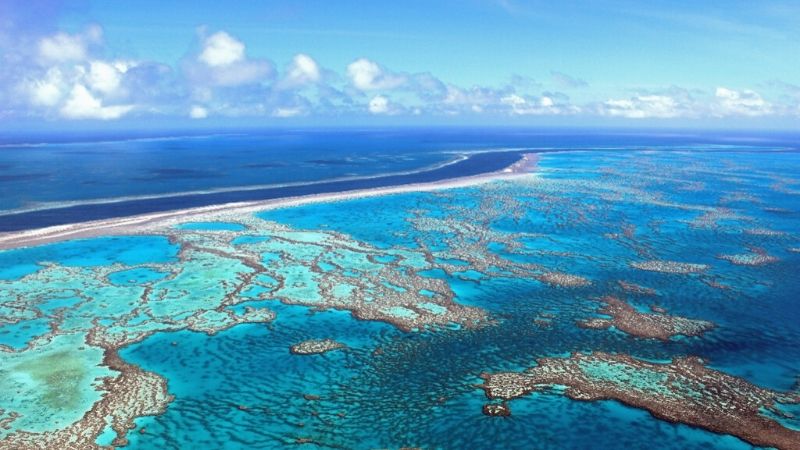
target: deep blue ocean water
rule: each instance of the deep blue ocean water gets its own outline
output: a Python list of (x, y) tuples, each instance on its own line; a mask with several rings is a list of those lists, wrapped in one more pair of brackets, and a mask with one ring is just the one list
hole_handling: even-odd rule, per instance
[[(702, 355), (715, 368), (771, 390), (792, 390), (800, 373), (800, 253), (790, 250), (800, 246), (800, 154), (792, 137), (778, 136), (563, 136), (495, 132), (454, 135), (450, 132), (305, 135), (211, 137), (98, 144), (148, 162), (129, 166), (127, 182), (108, 175), (109, 196), (126, 196), (346, 176), (354, 169), (342, 161), (391, 155), (393, 163), (364, 165), (359, 176), (411, 171), (449, 160), (452, 151), (509, 148), (587, 150), (543, 155), (539, 168), (542, 179), (565, 184), (525, 185), (503, 184), (499, 192), (523, 205), (520, 215), (499, 214), (486, 223), (487, 230), (500, 234), (525, 233), (518, 250), (492, 245), (490, 251), (511, 261), (533, 263), (588, 278), (593, 284), (577, 288), (556, 288), (531, 278), (491, 277), (469, 270), (450, 275), (435, 268), (424, 275), (446, 279), (459, 303), (482, 308), (498, 321), (494, 327), (404, 333), (390, 324), (354, 319), (350, 313), (263, 301), (243, 305), (272, 309), (278, 317), (269, 324), (242, 324), (212, 336), (190, 331), (158, 333), (121, 351), (121, 358), (165, 377), (174, 400), (163, 415), (139, 418), (129, 436), (132, 449), (190, 448), (519, 448), (744, 449), (752, 447), (737, 438), (655, 419), (649, 413), (611, 401), (583, 403), (550, 393), (539, 393), (511, 402), (511, 418), (487, 417), (480, 412), (486, 396), (476, 386), (480, 372), (525, 369), (542, 356), (561, 356), (577, 351), (621, 352), (662, 362), (681, 355)], [(470, 222), (483, 203), (499, 199), (489, 187), (467, 187), (441, 193), (411, 193), (285, 208), (259, 213), (258, 217), (297, 229), (335, 231), (380, 249), (421, 247), (447, 254), (446, 232), (420, 231), (411, 219), (417, 215)], [(175, 262), (177, 248), (164, 237), (95, 238), (0, 253), (0, 280), (17, 280), (49, 261), (72, 267)], [(637, 309), (657, 302), (672, 314), (712, 321), (718, 326), (702, 337), (676, 338), (667, 342), (637, 339), (616, 330), (602, 331), (577, 328), (575, 322), (594, 315), (600, 295), (620, 294), (619, 279), (657, 290), (657, 297), (627, 295)], [(39, 169), (64, 178), (61, 190), (38, 192), (33, 179), (11, 181), (38, 201), (83, 201), (99, 192), (75, 182), (75, 178), (90, 178), (105, 154), (91, 144), (68, 143), (28, 149), (57, 153), (65, 148), (85, 146), (93, 150), (74, 154), (73, 172), (63, 174), (45, 157)], [(233, 175), (240, 169), (221, 170), (212, 177), (180, 177), (146, 186), (131, 180), (159, 165), (156, 148), (177, 142), (204, 157), (190, 158), (162, 154), (164, 167), (179, 166), (183, 160), (191, 170), (241, 166), (247, 161), (277, 161), (285, 165), (260, 168), (261, 179)], [(647, 272), (631, 268), (631, 262), (649, 259), (677, 260), (710, 265), (706, 274), (681, 275)], [(309, 338), (331, 338), (346, 344), (348, 350), (307, 357), (292, 356), (288, 346)], [(750, 219), (725, 219), (712, 228), (690, 225), (702, 212), (685, 206), (726, 207)], [(47, 328), (31, 319), (0, 334), (0, 340), (16, 349)], [(736, 266), (718, 256), (745, 252), (755, 247), (779, 259), (763, 266)], [(158, 273), (146, 268), (110, 279), (112, 283), (158, 280)], [(233, 224), (188, 223), (184, 230), (240, 232)], [(26, 149), (14, 148), (5, 155), (13, 171)], [(267, 238), (245, 234), (234, 239), (234, 245), (248, 245)], [(533, 325), (544, 312), (554, 316), (550, 328)], [(3, 199), (11, 210), (24, 204), (24, 195)], [(628, 241), (607, 238), (627, 228), (635, 230)], [(782, 233), (774, 236), (745, 233), (750, 228)], [(710, 288), (709, 281), (727, 285), (729, 289)], [(306, 165), (297, 161), (329, 160)], [(643, 192), (654, 196), (643, 202)]]
[(0, 232), (237, 201), (255, 200), (438, 180), (496, 170), (512, 163), (516, 156), (500, 153), (490, 156), (476, 155), (458, 165), (441, 167), (465, 154), (490, 150), (536, 149), (540, 151), (613, 149), (620, 150), (655, 148), (687, 149), (702, 146), (703, 151), (720, 151), (733, 144), (740, 150), (756, 144), (763, 150), (792, 151), (797, 149), (797, 137), (789, 134), (703, 133), (649, 133), (630, 131), (611, 132), (496, 129), (407, 129), (341, 131), (266, 131), (150, 138), (141, 136), (95, 135), (35, 136), (0, 136)]

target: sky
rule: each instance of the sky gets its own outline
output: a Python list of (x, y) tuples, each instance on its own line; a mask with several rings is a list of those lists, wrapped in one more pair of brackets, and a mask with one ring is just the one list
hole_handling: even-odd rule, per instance
[(190, 1), (137, 0), (0, 0), (0, 127), (54, 129), (63, 127), (190, 126), (403, 125), (527, 125), (800, 129), (800, 3), (795, 0), (641, 1), (406, 0), (402, 2), (334, 0)]

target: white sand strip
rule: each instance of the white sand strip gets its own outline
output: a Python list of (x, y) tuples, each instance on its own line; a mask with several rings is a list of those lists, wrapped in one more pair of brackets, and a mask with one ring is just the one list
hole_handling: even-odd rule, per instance
[(8, 233), (0, 233), (0, 250), (32, 246), (74, 239), (102, 236), (140, 234), (150, 228), (161, 227), (184, 222), (213, 220), (217, 215), (243, 215), (268, 210), (314, 203), (338, 201), (400, 193), (430, 191), (472, 186), (492, 181), (529, 175), (535, 170), (539, 155), (534, 153), (524, 155), (522, 159), (509, 167), (500, 171), (479, 175), (425, 183), (418, 183), (367, 189), (318, 194), (257, 201), (228, 203), (201, 207), (76, 223)]

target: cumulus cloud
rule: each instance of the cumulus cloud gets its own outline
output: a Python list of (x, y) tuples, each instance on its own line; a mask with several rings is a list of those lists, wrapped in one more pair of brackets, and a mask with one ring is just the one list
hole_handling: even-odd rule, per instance
[(750, 117), (767, 115), (772, 113), (772, 106), (767, 102), (757, 93), (751, 90), (745, 90), (739, 91), (730, 89), (723, 87), (718, 87), (715, 92), (715, 96), (717, 101), (713, 110), (714, 115), (723, 117), (733, 115), (750, 116)]
[(530, 115), (554, 115), (575, 114), (580, 112), (580, 108), (570, 104), (569, 99), (565, 94), (557, 92), (543, 92), (539, 95), (529, 95), (518, 90), (519, 84), (513, 83), (497, 88), (478, 86), (463, 88), (450, 84), (446, 86), (446, 91), (438, 100), (429, 102), (426, 106), (428, 111), (440, 112), (448, 115), (471, 114), (485, 114), (523, 116)]
[(219, 31), (205, 38), (203, 44), (203, 48), (197, 59), (212, 67), (226, 66), (245, 59), (245, 47), (242, 42), (234, 38), (224, 31)]
[(389, 103), (387, 98), (379, 95), (372, 98), (369, 103), (368, 108), (371, 114), (385, 114), (389, 112)]
[(192, 106), (189, 112), (189, 116), (193, 119), (203, 119), (208, 117), (208, 110), (204, 107), (196, 105)]
[(47, 72), (41, 79), (31, 80), (26, 83), (25, 89), (30, 97), (30, 101), (35, 105), (44, 106), (54, 106), (62, 99), (62, 91), (64, 83), (62, 72), (57, 68), (50, 68)]
[(171, 66), (154, 62), (144, 61), (137, 61), (135, 65), (130, 66), (122, 75), (120, 86), (115, 95), (106, 97), (110, 100), (119, 101), (123, 100), (137, 104), (137, 112), (143, 113), (185, 115), (186, 110), (196, 103), (191, 100), (183, 79)]
[(554, 96), (547, 95), (543, 95), (539, 97), (523, 96), (516, 94), (512, 94), (501, 98), (501, 103), (510, 107), (510, 113), (513, 115), (549, 115), (572, 114), (579, 112), (577, 107), (563, 103), (556, 103)]
[(283, 107), (275, 108), (272, 113), (272, 117), (283, 118), (288, 118), (300, 116), (305, 114), (304, 108), (296, 106), (297, 107)]
[(87, 75), (87, 80), (92, 90), (98, 91), (110, 96), (119, 95), (123, 78), (130, 68), (134, 67), (137, 63), (129, 61), (110, 61), (94, 60), (89, 63), (89, 71)]
[(184, 62), (184, 70), (192, 84), (199, 86), (214, 86), (229, 87), (266, 81), (273, 74), (273, 65), (266, 59), (251, 59), (247, 57), (245, 44), (222, 30), (207, 36), (201, 36), (201, 48), (195, 59)]
[(610, 99), (597, 106), (596, 112), (604, 116), (634, 119), (659, 119), (717, 117), (755, 117), (759, 116), (787, 114), (786, 109), (782, 110), (764, 99), (759, 93), (749, 89), (737, 90), (721, 87), (716, 88), (712, 93), (700, 91), (689, 92), (688, 90), (673, 87), (662, 91), (636, 95), (632, 97), (623, 99)]
[(86, 87), (81, 84), (76, 84), (72, 89), (64, 105), (60, 110), (61, 115), (66, 118), (73, 119), (96, 119), (105, 120), (118, 119), (133, 109), (133, 105), (104, 106), (101, 100), (95, 97)]
[(347, 65), (347, 74), (353, 85), (358, 89), (363, 91), (378, 90), (387, 90), (396, 88), (406, 83), (407, 79), (405, 76), (393, 73), (386, 70), (376, 63), (366, 58), (360, 58)]
[(51, 66), (38, 78), (31, 78), (23, 83), (23, 87), (30, 97), (31, 102), (36, 105), (51, 106), (56, 105), (74, 85), (81, 84), (96, 95), (101, 95), (108, 99), (123, 97), (125, 92), (122, 86), (124, 74), (136, 63), (117, 61), (90, 60), (83, 63)]
[(39, 55), (44, 62), (58, 62), (76, 60), (83, 60), (86, 56), (86, 49), (81, 39), (64, 33), (60, 33), (54, 36), (42, 39), (39, 45)]
[(102, 47), (103, 32), (99, 26), (93, 25), (79, 33), (71, 34), (60, 32), (37, 37), (35, 41), (36, 58), (27, 65), (15, 65), (18, 80), (14, 86), (15, 91), (21, 94), (30, 111), (50, 117), (58, 116), (67, 119), (91, 119), (110, 120), (122, 117), (135, 108), (125, 85), (127, 72), (138, 64), (133, 61), (107, 60), (97, 57)]
[[(0, 116), (111, 120), (133, 115), (167, 115), (193, 118), (251, 116), (282, 118), (312, 115), (342, 116), (349, 114), (450, 116), (455, 115), (480, 115), (484, 117), (581, 115), (627, 119), (696, 119), (763, 116), (793, 118), (800, 115), (800, 87), (776, 81), (755, 86), (760, 92), (743, 87), (688, 90), (674, 87), (630, 90), (622, 86), (604, 102), (583, 89), (579, 105), (561, 92), (543, 91), (545, 85), (521, 74), (500, 85), (456, 85), (429, 73), (408, 73), (366, 58), (355, 59), (338, 73), (322, 68), (311, 54), (296, 53), (278, 74), (272, 61), (250, 55), (246, 43), (225, 30), (208, 31), (201, 27), (191, 50), (175, 66), (172, 61), (158, 62), (105, 55), (117, 53), (104, 48), (102, 27), (94, 24), (72, 34), (60, 31), (56, 20), (43, 25), (37, 16), (20, 25), (8, 27), (9, 20), (0, 21)], [(554, 70), (543, 84), (565, 92), (588, 86), (587, 81)], [(18, 10), (2, 5), (1, 12)]]
[(265, 81), (272, 71), (269, 63), (262, 61), (249, 61), (249, 62), (238, 64), (234, 67), (229, 67), (211, 72), (211, 77), (215, 85), (222, 86), (236, 86), (244, 84), (256, 83)]
[(288, 66), (284, 77), (281, 81), (279, 87), (286, 89), (301, 87), (319, 82), (321, 79), (321, 70), (318, 64), (311, 56), (301, 53), (294, 56), (291, 62)]
[(496, 112), (497, 108), (502, 106), (502, 98), (514, 94), (514, 90), (509, 88), (499, 89), (493, 89), (484, 87), (476, 86), (469, 88), (463, 88), (453, 85), (448, 85), (445, 94), (435, 106), (446, 114), (451, 115), (467, 112), (479, 113), (484, 112)]
[(84, 32), (76, 34), (70, 34), (61, 32), (53, 35), (44, 37), (38, 41), (38, 55), (42, 64), (60, 63), (86, 60), (91, 45), (95, 45), (101, 42), (103, 33), (101, 28), (95, 24), (87, 28)]
[(666, 95), (637, 95), (627, 99), (610, 99), (601, 104), (599, 110), (599, 114), (607, 116), (634, 119), (657, 118), (673, 118), (681, 116), (684, 110), (674, 98)]
[(436, 77), (429, 73), (420, 73), (409, 76), (409, 88), (419, 97), (427, 101), (434, 101), (447, 94), (447, 85)]
[(421, 113), (421, 110), (414, 108), (410, 110), (406, 107), (399, 103), (391, 101), (388, 97), (381, 95), (374, 95), (368, 103), (368, 111), (374, 115), (395, 115), (409, 112), (416, 115)]

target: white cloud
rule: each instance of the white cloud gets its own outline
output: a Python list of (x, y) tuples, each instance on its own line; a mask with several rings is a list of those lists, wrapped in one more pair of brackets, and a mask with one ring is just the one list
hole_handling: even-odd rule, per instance
[(72, 36), (65, 33), (58, 33), (56, 35), (42, 39), (39, 44), (39, 54), (43, 60), (47, 61), (60, 62), (76, 60), (83, 60), (86, 56), (86, 48), (79, 36)]
[(40, 60), (44, 63), (60, 63), (85, 60), (88, 55), (88, 48), (90, 44), (95, 44), (101, 42), (102, 38), (102, 29), (98, 26), (89, 26), (83, 33), (71, 34), (61, 32), (51, 36), (45, 37), (39, 40), (38, 47), (38, 52)]
[(62, 116), (69, 119), (98, 119), (105, 120), (118, 119), (130, 111), (134, 105), (103, 106), (102, 101), (92, 95), (92, 94), (83, 84), (76, 84), (72, 89), (64, 105), (60, 110)]
[(95, 60), (90, 63), (87, 78), (87, 83), (91, 89), (109, 95), (117, 94), (120, 87), (123, 75), (136, 64), (129, 62), (122, 61), (106, 62), (108, 61)]
[(30, 97), (30, 101), (35, 105), (42, 106), (55, 106), (61, 99), (63, 94), (61, 89), (64, 83), (62, 71), (57, 68), (50, 68), (47, 72), (44, 78), (26, 83), (25, 87)]
[(452, 85), (447, 85), (443, 96), (439, 101), (437, 106), (441, 107), (445, 113), (451, 115), (458, 114), (466, 110), (475, 113), (481, 113), (486, 111), (496, 109), (497, 105), (502, 105), (501, 99), (513, 92), (508, 90), (499, 90), (477, 86), (465, 89)]
[(299, 116), (305, 114), (305, 110), (301, 107), (280, 107), (273, 110), (272, 115), (274, 117), (283, 118), (287, 118)]
[(202, 39), (202, 49), (193, 59), (184, 61), (184, 69), (194, 91), (206, 90), (210, 86), (221, 86), (226, 87), (237, 86), (264, 81), (272, 72), (272, 66), (270, 62), (262, 59), (247, 59), (245, 44), (224, 31), (220, 31)]
[(574, 106), (564, 104), (560, 105), (556, 103), (554, 99), (548, 95), (544, 95), (538, 98), (524, 97), (517, 94), (510, 94), (500, 99), (501, 104), (511, 107), (511, 115), (547, 115), (570, 114), (579, 112), (578, 108)]
[(484, 102), (480, 99), (475, 99), (463, 90), (457, 87), (452, 85), (448, 85), (446, 89), (446, 94), (442, 101), (444, 103), (450, 105), (458, 105), (467, 103), (471, 103), (475, 104)]
[(516, 94), (512, 94), (502, 98), (501, 101), (504, 104), (514, 107), (519, 107), (524, 105), (527, 103), (525, 99), (520, 96)]
[(102, 105), (112, 99), (118, 100), (128, 96), (122, 86), (124, 75), (133, 64), (128, 62), (93, 60), (89, 62), (74, 64), (65, 63), (53, 66), (37, 79), (22, 81), (21, 86), (32, 106), (52, 108), (67, 118), (89, 118), (112, 119), (120, 117), (131, 109), (133, 105), (107, 106)]
[(230, 66), (222, 67), (209, 73), (214, 84), (220, 86), (234, 86), (263, 81), (271, 72), (271, 67), (268, 62), (260, 61), (246, 61)]
[(363, 91), (385, 89), (393, 89), (405, 84), (408, 79), (404, 76), (388, 72), (376, 63), (365, 58), (361, 58), (356, 60), (347, 66), (347, 74), (354, 86), (358, 89)]
[(772, 106), (767, 102), (757, 93), (751, 90), (745, 90), (739, 91), (728, 89), (724, 87), (718, 87), (715, 92), (715, 97), (717, 102), (714, 106), (713, 111), (714, 115), (719, 116), (739, 115), (746, 116), (760, 116), (767, 115), (772, 113)]
[(202, 50), (197, 59), (212, 67), (226, 66), (245, 59), (245, 47), (242, 42), (234, 38), (224, 31), (220, 31), (205, 38)]
[[(30, 34), (15, 47), (6, 45), (0, 55), (0, 92), (1, 114), (79, 119), (118, 119), (132, 111), (204, 118), (210, 116), (259, 116), (290, 117), (312, 114), (374, 114), (378, 115), (423, 114), (434, 116), (469, 114), (490, 117), (579, 114), (627, 119), (691, 119), (767, 117), (788, 120), (800, 114), (800, 87), (777, 82), (758, 85), (759, 91), (721, 87), (703, 90), (676, 87), (630, 90), (624, 86), (615, 87), (623, 94), (597, 98), (585, 89), (581, 96), (586, 103), (574, 105), (567, 96), (558, 92), (541, 92), (546, 86), (516, 75), (510, 82), (494, 86), (448, 84), (428, 72), (418, 73), (391, 70), (367, 58), (354, 59), (340, 75), (324, 70), (312, 56), (301, 52), (293, 56), (277, 80), (271, 60), (250, 57), (243, 41), (225, 31), (207, 32), (200, 30), (194, 50), (181, 60), (180, 73), (170, 70), (169, 66), (145, 61), (110, 60), (102, 58), (103, 30), (98, 26), (91, 26), (78, 33)], [(588, 86), (585, 81), (553, 70), (546, 85), (573, 88)]]
[(134, 108), (133, 103), (108, 105), (111, 103), (119, 103), (121, 99), (130, 97), (123, 87), (125, 80), (124, 75), (137, 63), (126, 61), (110, 61), (92, 58), (91, 54), (94, 46), (102, 45), (103, 32), (99, 26), (94, 25), (77, 34), (59, 33), (41, 38), (36, 41), (38, 54), (34, 64), (26, 67), (22, 79), (16, 86), (21, 87), (26, 94), (30, 105), (40, 109), (44, 115), (58, 114), (66, 119), (97, 119), (108, 120), (120, 118)]
[(321, 77), (320, 69), (316, 61), (308, 55), (300, 53), (294, 56), (293, 60), (289, 66), (285, 77), (282, 83), (282, 87), (294, 87), (301, 86), (318, 82)]
[(600, 114), (612, 117), (620, 117), (634, 119), (657, 118), (672, 118), (684, 115), (689, 112), (672, 97), (665, 95), (638, 95), (628, 99), (610, 99), (601, 104), (599, 111)]
[(208, 110), (204, 107), (196, 105), (191, 107), (189, 114), (190, 118), (195, 119), (203, 119), (207, 117), (208, 117)]
[(58, 103), (61, 98), (62, 94), (58, 86), (53, 83), (45, 81), (40, 81), (35, 83), (33, 91), (33, 102), (40, 105), (47, 106), (52, 106)]
[(387, 98), (379, 95), (372, 98), (369, 103), (368, 108), (371, 114), (385, 114), (389, 113), (389, 102)]

